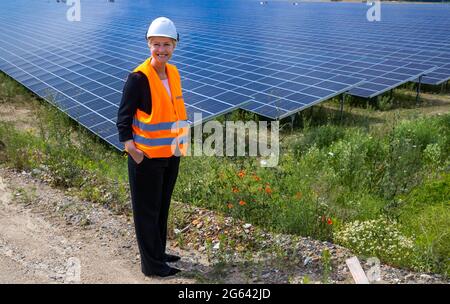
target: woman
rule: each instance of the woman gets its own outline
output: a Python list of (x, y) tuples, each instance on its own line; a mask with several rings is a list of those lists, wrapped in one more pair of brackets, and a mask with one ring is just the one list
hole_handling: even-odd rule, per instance
[(118, 113), (117, 124), (120, 141), (124, 143), (128, 156), (128, 171), (136, 235), (141, 258), (141, 269), (146, 276), (155, 275), (164, 277), (174, 275), (181, 270), (170, 266), (166, 263), (178, 261), (180, 257), (166, 254), (167, 222), (171, 197), (177, 178), (180, 159), (179, 155), (185, 155), (187, 148), (186, 137), (188, 130), (187, 117), (182, 94), (180, 77), (176, 67), (168, 63), (179, 39), (175, 26), (172, 21), (165, 17), (161, 17), (154, 20), (150, 25), (146, 36), (151, 56), (140, 65), (130, 74), (124, 87), (122, 98)]

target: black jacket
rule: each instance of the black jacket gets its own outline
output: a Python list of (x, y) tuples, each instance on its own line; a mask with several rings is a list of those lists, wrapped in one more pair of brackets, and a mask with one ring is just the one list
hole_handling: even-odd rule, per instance
[(147, 77), (142, 72), (134, 72), (130, 73), (124, 86), (121, 102), (118, 111), (116, 126), (117, 126), (120, 141), (123, 142), (133, 138), (132, 131), (132, 122), (137, 109), (138, 109), (150, 115), (152, 110), (151, 95), (149, 84)]

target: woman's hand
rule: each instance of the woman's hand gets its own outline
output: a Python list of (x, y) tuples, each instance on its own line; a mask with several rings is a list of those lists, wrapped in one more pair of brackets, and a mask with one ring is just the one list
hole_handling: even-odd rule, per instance
[(137, 149), (135, 145), (133, 140), (129, 140), (125, 142), (125, 149), (137, 164), (139, 164), (143, 161), (144, 157), (144, 153), (141, 150)]

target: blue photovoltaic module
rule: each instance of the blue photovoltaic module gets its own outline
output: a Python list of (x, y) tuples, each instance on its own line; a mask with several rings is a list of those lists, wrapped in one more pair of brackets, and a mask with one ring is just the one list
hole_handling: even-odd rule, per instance
[(369, 6), (359, 3), (300, 3), (294, 6), (288, 1), (270, 1), (265, 5), (250, 0), (208, 1), (161, 1), (81, 1), (80, 21), (69, 21), (67, 17), (70, 7), (61, 1), (40, 0), (32, 1), (19, 0), (0, 2), (0, 69), (40, 96), (50, 101), (81, 124), (111, 144), (120, 149), (115, 122), (124, 82), (128, 74), (150, 54), (144, 36), (150, 21), (157, 17), (166, 15), (175, 22), (181, 38), (171, 62), (179, 68), (182, 79), (183, 92), (190, 123), (194, 123), (194, 113), (201, 113), (204, 121), (238, 108), (242, 108), (272, 119), (280, 119), (317, 103), (345, 92), (356, 96), (373, 97), (409, 81), (416, 81), (421, 78), (422, 83), (440, 84), (450, 79), (450, 6), (443, 4), (401, 4), (381, 4), (381, 21), (371, 23), (366, 17)]

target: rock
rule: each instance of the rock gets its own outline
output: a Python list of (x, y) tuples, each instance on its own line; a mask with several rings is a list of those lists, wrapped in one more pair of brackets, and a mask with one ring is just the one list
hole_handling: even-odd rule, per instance
[(218, 250), (220, 247), (220, 242), (216, 242), (218, 243), (214, 244), (213, 249)]
[(36, 169), (33, 169), (31, 173), (33, 174), (31, 175), (39, 175), (43, 172), (39, 169), (35, 168)]
[(318, 262), (322, 259), (318, 256), (312, 258), (312, 262)]
[(421, 274), (420, 277), (421, 279), (426, 280), (430, 280), (433, 278), (429, 275), (425, 274)]
[(244, 224), (243, 227), (244, 229), (248, 229), (252, 227), (252, 225), (248, 223), (246, 224)]
[(306, 257), (303, 263), (304, 265), (305, 266), (306, 266), (311, 262), (312, 258), (310, 257)]
[(261, 276), (261, 278), (265, 279), (269, 278), (272, 274), (269, 272), (266, 273)]

